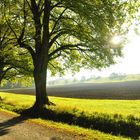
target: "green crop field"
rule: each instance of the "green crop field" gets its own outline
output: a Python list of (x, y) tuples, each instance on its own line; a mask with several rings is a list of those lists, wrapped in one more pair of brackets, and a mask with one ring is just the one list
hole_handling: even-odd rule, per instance
[[(55, 111), (58, 115), (60, 111), (63, 115), (63, 117), (65, 117), (67, 112), (67, 115), (72, 114), (75, 119), (73, 120), (83, 119), (83, 123), (86, 122), (82, 127), (90, 128), (100, 130), (106, 133), (112, 133), (116, 135), (120, 135), (127, 137), (129, 139), (128, 137), (134, 138), (138, 139), (140, 135), (140, 100), (109, 100), (81, 99), (63, 98), (57, 97), (49, 97), (51, 101), (51, 102), (55, 103), (55, 106), (50, 106), (49, 109)], [(1, 92), (0, 95), (5, 105), (1, 105), (1, 108), (5, 108), (6, 109), (11, 107), (6, 107), (6, 103), (8, 105), (12, 105), (14, 108), (21, 109), (27, 108), (32, 106), (34, 102), (35, 98), (34, 96), (30, 95), (24, 95), (8, 93)], [(125, 128), (131, 129), (126, 132), (123, 132)], [(110, 139), (114, 139), (113, 136), (109, 135)], [(98, 125), (96, 126), (91, 126), (92, 123)], [(118, 136), (118, 139), (124, 139), (122, 138), (121, 138)], [(87, 125), (89, 122), (91, 124)], [(74, 124), (78, 124), (77, 122)], [(113, 127), (115, 128), (110, 128)]]

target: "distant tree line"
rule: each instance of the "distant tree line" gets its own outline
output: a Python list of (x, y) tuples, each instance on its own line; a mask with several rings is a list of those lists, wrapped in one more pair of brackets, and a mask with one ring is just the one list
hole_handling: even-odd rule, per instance
[(111, 75), (110, 73), (109, 79), (114, 80), (121, 80), (125, 78), (126, 78), (127, 75), (123, 73), (112, 73)]

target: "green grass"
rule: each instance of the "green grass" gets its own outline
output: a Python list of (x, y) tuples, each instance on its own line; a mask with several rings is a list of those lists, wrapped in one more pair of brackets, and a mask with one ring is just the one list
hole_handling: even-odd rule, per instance
[[(112, 131), (112, 133), (116, 135), (121, 134), (121, 135), (130, 136), (133, 138), (137, 138), (138, 140), (140, 129), (140, 101), (138, 100), (107, 100), (75, 99), (66, 98), (50, 97), (51, 101), (57, 105), (49, 107), (49, 109), (54, 111), (57, 115), (56, 119), (54, 115), (54, 120), (59, 121), (63, 120), (63, 122), (67, 122), (70, 124), (76, 124), (81, 126), (84, 127), (100, 130), (104, 132), (109, 133)], [(26, 95), (15, 94), (5, 93), (0, 93), (0, 95), (4, 100), (5, 98), (4, 103), (7, 103), (5, 104), (1, 104), (1, 108), (10, 109), (8, 110), (17, 111), (26, 108), (30, 107), (33, 105), (34, 101), (34, 96)], [(87, 136), (91, 137), (94, 132), (95, 137), (96, 135), (98, 136), (94, 138), (105, 139), (117, 139), (117, 137), (113, 137), (113, 136), (102, 133), (98, 131), (95, 131), (87, 129), (89, 130), (84, 130), (88, 132)], [(67, 127), (64, 127), (62, 123), (62, 129), (63, 128)], [(118, 139), (124, 139), (119, 137), (118, 137)], [(94, 123), (94, 126), (90, 125)], [(74, 128), (70, 130), (75, 130), (75, 128)], [(77, 134), (78, 132), (78, 127), (77, 129)], [(55, 124), (57, 127), (57, 123)], [(68, 128), (69, 126), (67, 125)], [(129, 130), (130, 132), (127, 131)], [(105, 137), (107, 138), (102, 138)]]
[[(67, 98), (53, 97), (49, 97), (49, 98), (52, 102), (56, 104), (55, 109), (57, 108), (59, 110), (67, 110), (78, 109), (79, 111), (83, 111), (89, 114), (91, 114), (95, 112), (101, 113), (112, 114), (120, 114), (124, 116), (132, 115), (135, 117), (139, 117), (140, 115), (140, 100), (102, 100), (84, 99), (77, 99)], [(5, 93), (1, 92), (0, 95), (2, 98), (6, 99), (7, 102), (18, 106), (28, 107), (32, 106), (35, 100), (35, 97), (30, 95), (13, 94), (9, 93)]]
[(52, 121), (48, 121), (40, 119), (36, 119), (38, 120), (34, 120), (36, 121), (42, 125), (52, 127), (58, 129), (62, 132), (65, 132), (72, 133), (76, 136), (79, 136), (83, 138), (80, 140), (129, 140), (129, 138), (125, 138), (120, 136), (117, 137), (110, 134), (106, 134), (99, 131), (89, 129), (85, 129), (77, 126), (64, 124), (65, 123), (57, 123)]
[(62, 110), (66, 109), (67, 111), (68, 107), (70, 109), (75, 108), (81, 111), (83, 111), (89, 114), (92, 114), (94, 112), (110, 114), (120, 114), (124, 116), (132, 115), (136, 117), (139, 117), (140, 115), (140, 100), (102, 100), (84, 99), (76, 99), (62, 98), (50, 97), (51, 101), (57, 104), (58, 109), (62, 109)]

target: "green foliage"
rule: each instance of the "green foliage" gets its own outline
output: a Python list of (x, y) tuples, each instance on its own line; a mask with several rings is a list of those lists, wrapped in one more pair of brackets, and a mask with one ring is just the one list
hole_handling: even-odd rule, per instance
[[(125, 18), (124, 17), (124, 12), (115, 8), (119, 5), (123, 5), (123, 3), (108, 1), (106, 2), (102, 1), (96, 2), (98, 1), (85, 1), (81, 0), (75, 1), (70, 0), (72, 1), (61, 1), (61, 8), (55, 8), (52, 12), (53, 17), (52, 18), (53, 20), (58, 19), (59, 15), (65, 10), (65, 6), (67, 9), (63, 15), (55, 29), (57, 35), (58, 32), (59, 34), (59, 30), (64, 30), (64, 34), (63, 34), (55, 41), (59, 42), (58, 44), (53, 47), (51, 51), (55, 48), (59, 48), (59, 46), (67, 46), (68, 49), (63, 49), (61, 55), (62, 56), (57, 59), (56, 60), (58, 65), (55, 64), (55, 62), (52, 62), (53, 65), (54, 63), (54, 72), (57, 67), (61, 67), (61, 71), (67, 68), (72, 70), (73, 71), (78, 71), (80, 67), (93, 68), (93, 67), (98, 68), (109, 66), (110, 64), (114, 64), (115, 62), (112, 57), (116, 56), (121, 55), (121, 47), (117, 48), (112, 48), (112, 44), (110, 44), (110, 38), (116, 34), (121, 34), (119, 28), (120, 30), (121, 26), (120, 22), (122, 23)], [(51, 21), (51, 28), (55, 23), (55, 21)], [(77, 44), (80, 44), (79, 49), (78, 48)], [(54, 3), (56, 3), (55, 0)], [(71, 47), (73, 48), (68, 48)]]
[[(132, 3), (135, 4), (134, 2), (116, 0), (118, 1), (110, 0), (105, 1), (99, 0), (90, 0), (86, 1), (82, 0), (74, 1), (76, 0), (51, 0), (51, 9), (49, 15), (48, 27), (49, 33), (49, 46), (45, 46), (49, 48), (48, 54), (49, 56), (49, 68), (53, 75), (58, 72), (62, 74), (67, 70), (78, 71), (81, 67), (92, 68), (100, 68), (108, 66), (115, 63), (115, 56), (121, 56), (121, 48), (122, 44), (115, 46), (109, 42), (114, 35), (123, 35), (126, 31), (127, 28), (123, 28), (123, 24), (126, 24), (127, 20), (128, 20), (130, 15), (136, 13), (132, 9)], [(37, 37), (34, 19), (37, 15), (33, 15), (35, 11), (31, 11), (30, 7), (32, 2), (26, 1), (16, 1), (12, 0), (5, 4), (11, 10), (6, 12), (6, 18), (12, 30), (12, 34), (18, 38), (21, 34), (24, 28), (24, 35), (22, 39), (26, 44), (32, 48), (32, 50), (36, 50), (36, 43), (35, 36)], [(42, 11), (39, 16), (38, 19), (42, 25), (46, 24), (43, 19), (45, 15), (43, 13), (45, 9), (42, 9), (44, 2), (43, 0), (39, 1), (34, 1), (38, 6), (38, 10)], [(43, 41), (44, 36), (43, 32), (44, 32), (43, 25), (40, 31), (41, 41)]]
[[(21, 77), (25, 76), (27, 80), (29, 76), (31, 76), (33, 68), (32, 63), (32, 61), (27, 51), (17, 48), (15, 40), (15, 37), (14, 37), (10, 28), (8, 24), (8, 22), (13, 22), (11, 21), (15, 19), (10, 18), (10, 12), (12, 12), (8, 10), (10, 10), (11, 3), (7, 1), (1, 1), (0, 6), (0, 84), (3, 79), (5, 79), (6, 80), (2, 82), (2, 86), (5, 82), (6, 81), (14, 81), (17, 77)], [(16, 26), (21, 26), (19, 25), (15, 25), (15, 29), (16, 28), (17, 28)], [(7, 20), (10, 19), (10, 21)]]
[(23, 75), (22, 76), (16, 75), (18, 76), (10, 77), (11, 78), (7, 79), (7, 74), (9, 73), (9, 71), (6, 75), (5, 79), (2, 80), (1, 87), (3, 89), (19, 88), (27, 87), (25, 88), (30, 87), (32, 87), (34, 83), (33, 78), (29, 76), (30, 77)]

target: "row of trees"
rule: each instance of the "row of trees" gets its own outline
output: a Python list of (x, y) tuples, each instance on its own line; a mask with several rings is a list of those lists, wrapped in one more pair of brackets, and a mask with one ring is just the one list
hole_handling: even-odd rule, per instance
[[(97, 82), (101, 81), (99, 82), (104, 82), (104, 79), (112, 81), (113, 80), (119, 80), (117, 81), (123, 80), (127, 80), (128, 77), (126, 76), (130, 76), (125, 74), (126, 73), (113, 73), (115, 72), (111, 73), (108, 77), (104, 77), (95, 75), (90, 75), (90, 78), (88, 75), (88, 78), (85, 76), (84, 75), (78, 78), (78, 79), (74, 77), (69, 78), (71, 79), (65, 78), (58, 78), (54, 80), (49, 80), (47, 83), (48, 86), (61, 85), (69, 84), (78, 83), (87, 82), (91, 82), (95, 83), (94, 82), (96, 83), (97, 80)], [(132, 78), (131, 80), (133, 80)]]
[(112, 45), (110, 41), (113, 36), (118, 35), (123, 36), (126, 32), (129, 26), (128, 22), (134, 15), (139, 3), (134, 0), (127, 1), (111, 0), (76, 0), (1, 0), (0, 3), (0, 48), (0, 80), (4, 78), (8, 78), (16, 75), (21, 76), (33, 76), (34, 78), (36, 90), (36, 100), (33, 109), (38, 110), (42, 109), (45, 105), (50, 103), (46, 91), (46, 72), (49, 68), (53, 76), (56, 73), (64, 74), (65, 70), (78, 71), (81, 67), (90, 68), (100, 68), (108, 66), (115, 63), (114, 58), (122, 55), (121, 50), (122, 42), (118, 45)]

